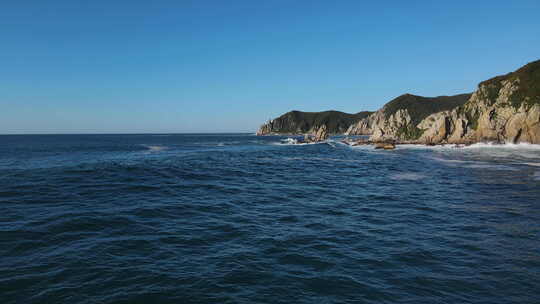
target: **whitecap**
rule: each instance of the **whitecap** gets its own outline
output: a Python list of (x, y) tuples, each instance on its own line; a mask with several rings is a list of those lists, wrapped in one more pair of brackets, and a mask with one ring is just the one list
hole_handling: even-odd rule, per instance
[(340, 144), (345, 145), (348, 147), (352, 149), (359, 150), (375, 150), (373, 145), (362, 144), (360, 145), (350, 145), (343, 143)]
[(157, 152), (168, 149), (168, 147), (159, 145), (142, 145), (145, 147), (151, 152)]
[(298, 140), (294, 138), (286, 138), (281, 141), (282, 144), (298, 144)]
[(396, 146), (404, 149), (411, 149), (434, 150), (454, 150), (465, 149), (469, 150), (492, 149), (506, 150), (505, 149), (517, 150), (540, 151), (540, 144), (520, 143), (515, 144), (509, 143), (502, 144), (494, 142), (486, 142), (482, 143), (477, 143), (469, 145), (447, 144), (430, 146), (422, 144), (401, 144)]
[(502, 165), (495, 165), (484, 163), (476, 163), (478, 164), (473, 164), (466, 166), (467, 168), (478, 169), (486, 169), (499, 170), (518, 171), (518, 170), (519, 169), (508, 166)]
[(390, 176), (390, 179), (395, 180), (406, 180), (413, 181), (420, 180), (426, 178), (426, 176), (422, 174), (411, 172), (403, 172), (405, 173), (400, 173), (394, 174)]
[(516, 143), (518, 144), (508, 143), (502, 144), (491, 142), (488, 142), (484, 143), (477, 143), (462, 147), (465, 149), (482, 149), (486, 148), (495, 149), (517, 149), (536, 150), (540, 150), (540, 145), (536, 144), (524, 143)]
[(436, 161), (441, 162), (449, 166), (466, 168), (477, 169), (483, 169), (502, 170), (515, 171), (519, 169), (517, 169), (506, 165), (494, 164), (487, 162), (471, 160), (467, 160), (447, 159), (435, 157), (430, 158)]
[(443, 150), (450, 149), (454, 150), (460, 146), (454, 144), (436, 145), (431, 146), (420, 144), (400, 144), (396, 146), (396, 148), (407, 149), (411, 149), (432, 150)]
[(440, 162), (442, 162), (448, 164), (465, 164), (470, 163), (473, 161), (462, 160), (452, 159), (448, 159), (436, 157), (430, 157), (430, 159)]
[(324, 144), (328, 144), (328, 142), (327, 141), (315, 142), (304, 143), (302, 142), (298, 142), (298, 140), (290, 138), (288, 138), (278, 142), (273, 142), (269, 144), (276, 145), (291, 145), (300, 146), (309, 145)]
[(337, 158), (321, 157), (284, 157), (283, 160), (292, 161), (311, 161), (332, 162), (337, 162), (356, 163), (364, 163), (366, 162), (361, 160), (341, 159)]

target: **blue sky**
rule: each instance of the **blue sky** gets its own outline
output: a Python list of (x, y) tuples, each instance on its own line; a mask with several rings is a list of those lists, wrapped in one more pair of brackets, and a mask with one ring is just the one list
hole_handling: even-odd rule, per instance
[(479, 81), (517, 69), (526, 63), (540, 58), (540, 1), (277, 1), (225, 0), (215, 1), (22, 1), (3, 2), (0, 13), (0, 133), (127, 133), (150, 132), (254, 132), (261, 123), (290, 110), (319, 111), (333, 109), (352, 113), (364, 110), (375, 110), (391, 99), (406, 92), (426, 96), (448, 95), (473, 91)]

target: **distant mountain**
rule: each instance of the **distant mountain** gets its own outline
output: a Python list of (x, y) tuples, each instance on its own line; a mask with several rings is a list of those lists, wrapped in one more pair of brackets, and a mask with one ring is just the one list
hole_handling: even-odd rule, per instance
[(331, 134), (343, 134), (349, 127), (349, 126), (368, 116), (373, 112), (366, 111), (353, 114), (330, 110), (332, 111), (316, 112), (311, 112), (291, 111), (284, 114), (277, 118), (271, 120), (260, 127), (257, 133), (258, 135), (281, 134), (298, 134), (315, 133), (322, 125), (326, 125), (327, 130)]
[(387, 118), (393, 115), (400, 110), (407, 110), (411, 117), (413, 123), (418, 123), (431, 114), (439, 112), (453, 109), (464, 104), (469, 99), (472, 94), (468, 93), (469, 94), (462, 94), (451, 96), (425, 97), (409, 94), (405, 94), (398, 97), (387, 103), (382, 110)]

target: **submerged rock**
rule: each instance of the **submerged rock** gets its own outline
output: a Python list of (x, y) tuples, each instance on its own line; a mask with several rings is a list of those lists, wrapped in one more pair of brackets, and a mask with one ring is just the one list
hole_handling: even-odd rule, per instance
[(374, 148), (375, 149), (381, 149), (388, 150), (392, 150), (396, 148), (396, 145), (393, 143), (383, 142), (379, 142), (381, 143), (375, 143)]

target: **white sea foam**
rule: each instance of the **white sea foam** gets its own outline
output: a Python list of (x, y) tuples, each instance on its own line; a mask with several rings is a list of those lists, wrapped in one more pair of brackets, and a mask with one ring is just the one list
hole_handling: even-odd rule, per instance
[(456, 164), (454, 165), (460, 164), (464, 164), (473, 162), (474, 161), (460, 160), (452, 159), (448, 159), (436, 157), (429, 157), (432, 159), (441, 162), (449, 164)]
[(356, 145), (355, 146), (344, 144), (346, 143), (340, 143), (352, 149), (363, 150), (375, 150), (373, 145)]
[(519, 171), (517, 170), (519, 169), (504, 165), (500, 165), (484, 163), (476, 163), (478, 164), (473, 164), (465, 166), (465, 167), (469, 168), (478, 169), (483, 169), (500, 170), (515, 171)]
[(540, 181), (540, 171), (536, 171), (533, 176), (533, 179), (536, 181)]
[(539, 167), (540, 167), (540, 163), (535, 163), (528, 162), (524, 163), (520, 163), (522, 164), (530, 166)]
[(273, 142), (269, 144), (272, 144), (270, 145), (286, 146), (290, 145), (301, 146), (313, 144), (315, 143), (297, 143), (281, 142)]
[(521, 143), (516, 144), (510, 143), (501, 144), (490, 142), (486, 143), (477, 143), (467, 146), (463, 147), (463, 149), (483, 149), (487, 148), (494, 149), (514, 149), (535, 150), (540, 150), (540, 145), (537, 144)]
[(503, 170), (514, 171), (519, 170), (507, 165), (495, 164), (491, 162), (487, 162), (474, 160), (466, 160), (448, 159), (437, 157), (431, 157), (430, 159), (443, 163), (449, 166), (466, 168), (479, 169)]
[(394, 174), (390, 176), (390, 179), (395, 180), (406, 180), (413, 181), (420, 180), (426, 178), (426, 176), (422, 174), (411, 172), (403, 172), (405, 173), (400, 173)]
[(324, 144), (328, 144), (330, 143), (326, 141), (316, 142), (303, 143), (293, 138), (288, 138), (278, 142), (274, 142), (270, 144), (275, 145), (293, 145), (300, 146), (309, 145)]
[(286, 144), (298, 144), (298, 140), (293, 138), (287, 138), (283, 140), (282, 139), (281, 143)]
[(401, 149), (411, 149), (432, 150), (442, 150), (451, 149), (453, 150), (460, 147), (459, 146), (454, 144), (437, 145), (431, 146), (419, 144), (400, 144), (402, 145), (397, 145), (396, 148)]
[(437, 150), (456, 150), (463, 149), (467, 150), (488, 149), (494, 149), (505, 150), (503, 149), (519, 150), (540, 151), (540, 145), (538, 144), (521, 143), (515, 144), (512, 143), (500, 144), (492, 142), (488, 142), (486, 143), (477, 143), (465, 146), (463, 145), (451, 144), (437, 145), (431, 146), (420, 144), (402, 144), (397, 146), (398, 148), (409, 149)]
[(353, 163), (364, 163), (366, 162), (362, 160), (342, 159), (336, 158), (316, 157), (284, 157), (283, 160), (290, 161), (307, 161), (328, 162), (334, 162)]
[(145, 147), (151, 152), (157, 152), (168, 149), (168, 147), (159, 145), (142, 145)]

